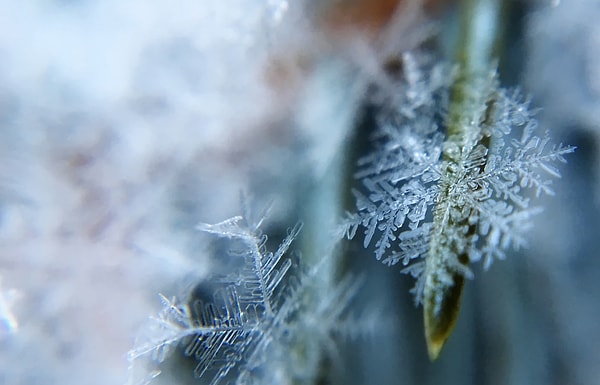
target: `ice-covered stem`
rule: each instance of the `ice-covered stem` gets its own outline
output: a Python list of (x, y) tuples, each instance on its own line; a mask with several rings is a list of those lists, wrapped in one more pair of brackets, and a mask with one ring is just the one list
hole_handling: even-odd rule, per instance
[[(468, 222), (470, 215), (452, 215), (469, 209), (465, 202), (461, 202), (454, 198), (456, 193), (453, 189), (465, 168), (463, 163), (468, 162), (468, 155), (478, 151), (477, 147), (486, 152), (490, 145), (490, 138), (481, 132), (486, 119), (486, 112), (490, 105), (490, 97), (493, 92), (492, 76), (490, 76), (491, 64), (497, 39), (497, 31), (501, 5), (500, 0), (462, 0), (460, 4), (460, 19), (459, 36), (456, 51), (457, 55), (458, 75), (452, 87), (447, 122), (447, 135), (443, 147), (443, 167), (440, 182), (440, 192), (435, 203), (433, 226), (429, 256), (426, 260), (423, 299), (425, 334), (430, 359), (435, 360), (454, 327), (458, 316), (465, 275), (469, 274), (468, 266), (469, 262), (468, 247), (476, 238), (476, 224)], [(477, 165), (482, 173), (485, 164)], [(457, 229), (466, 227), (467, 231)]]

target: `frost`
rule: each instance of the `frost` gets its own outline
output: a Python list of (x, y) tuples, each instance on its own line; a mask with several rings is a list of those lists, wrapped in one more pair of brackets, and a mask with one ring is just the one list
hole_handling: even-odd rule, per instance
[[(375, 151), (358, 161), (358, 170), (354, 176), (362, 183), (362, 189), (355, 189), (356, 211), (348, 214), (342, 228), (348, 238), (354, 238), (359, 227), (364, 228), (364, 247), (374, 244), (375, 257), (386, 265), (394, 265), (401, 261), (405, 272), (418, 279), (414, 291), (417, 302), (421, 302), (424, 284), (422, 261), (434, 256), (439, 259), (434, 286), (445, 282), (452, 286), (451, 275), (457, 272), (469, 278), (472, 274), (467, 263), (482, 260), (486, 268), (496, 259), (503, 259), (507, 248), (522, 246), (526, 243), (523, 234), (531, 225), (531, 217), (541, 209), (530, 205), (529, 190), (536, 196), (553, 193), (549, 177), (561, 177), (556, 163), (565, 162), (565, 155), (574, 151), (574, 147), (551, 144), (548, 133), (539, 135), (529, 102), (516, 92), (500, 88), (494, 75), (479, 77), (477, 87), (470, 95), (469, 108), (460, 115), (460, 121), (451, 123), (446, 96), (451, 92), (449, 83), (436, 81), (433, 85), (415, 88), (416, 83), (428, 78), (437, 79), (442, 67), (419, 69), (411, 61), (405, 70), (405, 81), (398, 86), (413, 103), (403, 103), (403, 107), (392, 106), (381, 113), (377, 130), (373, 136)], [(462, 125), (464, 135), (442, 134), (442, 128), (453, 123)], [(453, 78), (448, 70), (446, 78)]]
[[(219, 285), (210, 299), (192, 298), (182, 302), (176, 298), (161, 297), (163, 308), (157, 317), (153, 318), (145, 336), (141, 338), (129, 355), (132, 375), (131, 384), (139, 382), (135, 367), (142, 361), (159, 368), (142, 370), (142, 383), (148, 383), (160, 373), (160, 366), (177, 348), (195, 361), (194, 376), (214, 385), (221, 384), (281, 383), (281, 378), (298, 383), (309, 381), (318, 366), (309, 362), (319, 358), (314, 349), (321, 350), (332, 356), (336, 355), (334, 335), (354, 336), (369, 328), (356, 327), (362, 323), (368, 323), (365, 319), (349, 317), (347, 313), (348, 304), (355, 295), (361, 282), (354, 277), (348, 276), (333, 287), (330, 293), (316, 293), (313, 289), (318, 278), (318, 266), (311, 270), (301, 270), (286, 254), (302, 228), (301, 223), (291, 228), (275, 252), (268, 252), (265, 245), (267, 238), (260, 233), (258, 225), (263, 222), (262, 218), (253, 225), (244, 217), (238, 216), (213, 225), (201, 223), (197, 229), (229, 239), (235, 244), (235, 255), (244, 260), (239, 274), (231, 274), (218, 280)], [(290, 356), (289, 349), (294, 346), (306, 347), (311, 357)]]

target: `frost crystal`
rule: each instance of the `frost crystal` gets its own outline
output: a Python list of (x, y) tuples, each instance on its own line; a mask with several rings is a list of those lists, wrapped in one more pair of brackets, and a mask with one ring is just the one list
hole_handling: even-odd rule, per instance
[[(144, 359), (158, 366), (176, 349), (181, 349), (184, 355), (195, 361), (194, 376), (214, 385), (218, 384), (289, 383), (311, 383), (318, 369), (319, 349), (335, 355), (334, 334), (347, 333), (353, 321), (346, 314), (348, 304), (358, 290), (359, 281), (348, 276), (327, 293), (318, 293), (312, 289), (318, 276), (318, 268), (308, 271), (298, 271), (286, 255), (291, 244), (301, 231), (301, 224), (293, 227), (275, 252), (267, 252), (265, 245), (267, 239), (258, 231), (262, 220), (251, 224), (241, 215), (213, 225), (201, 224), (197, 229), (231, 240), (235, 247), (231, 254), (244, 259), (241, 271), (216, 280), (219, 284), (211, 299), (192, 298), (184, 303), (162, 296), (163, 309), (157, 318), (152, 319), (150, 334), (140, 340), (130, 354), (133, 372), (137, 361)], [(148, 383), (161, 372), (144, 368), (142, 383)], [(310, 352), (311, 357), (289, 352), (290, 348)], [(297, 274), (291, 275), (293, 269)]]
[[(445, 83), (439, 75), (443, 70), (438, 66), (425, 72), (413, 64), (405, 67), (404, 82), (398, 86), (405, 90), (402, 104), (383, 111), (379, 118), (378, 127), (373, 137), (375, 150), (360, 160), (355, 177), (361, 181), (363, 189), (353, 191), (356, 199), (356, 212), (348, 213), (343, 228), (348, 239), (354, 237), (359, 227), (364, 228), (364, 247), (374, 244), (376, 258), (387, 265), (404, 264), (404, 271), (418, 279), (414, 290), (417, 303), (423, 300), (424, 285), (452, 286), (452, 274), (472, 275), (467, 264), (482, 259), (486, 268), (496, 259), (503, 259), (506, 248), (524, 245), (523, 231), (530, 227), (530, 219), (539, 209), (530, 205), (526, 190), (533, 190), (536, 196), (553, 193), (547, 176), (560, 177), (554, 162), (565, 162), (564, 155), (574, 151), (574, 147), (551, 144), (547, 133), (541, 136), (536, 134), (537, 123), (528, 105), (517, 93), (499, 88), (495, 75), (481, 76), (474, 92), (470, 89), (468, 104), (470, 109), (459, 114), (461, 120), (450, 122), (452, 116), (447, 103), (452, 75), (446, 70)], [(426, 268), (433, 271), (435, 282), (425, 283), (425, 262), (433, 257), (439, 262)], [(461, 125), (460, 133), (442, 133), (442, 126)]]

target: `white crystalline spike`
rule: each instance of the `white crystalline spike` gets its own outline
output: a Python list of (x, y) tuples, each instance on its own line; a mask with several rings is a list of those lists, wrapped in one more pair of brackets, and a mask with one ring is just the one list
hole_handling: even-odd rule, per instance
[(407, 215), (408, 219), (413, 223), (417, 223), (423, 220), (425, 217), (427, 206), (426, 201), (422, 200), (414, 206), (413, 210)]
[(541, 168), (549, 174), (554, 177), (559, 178), (561, 177), (561, 175), (558, 169), (554, 166), (545, 162), (540, 162), (539, 164)]
[(245, 229), (239, 227), (239, 222), (243, 220), (243, 216), (236, 216), (231, 218), (230, 218), (216, 224), (211, 224), (201, 223), (196, 226), (196, 229), (204, 232), (216, 234), (222, 236), (230, 237), (234, 237), (247, 236), (249, 232)]

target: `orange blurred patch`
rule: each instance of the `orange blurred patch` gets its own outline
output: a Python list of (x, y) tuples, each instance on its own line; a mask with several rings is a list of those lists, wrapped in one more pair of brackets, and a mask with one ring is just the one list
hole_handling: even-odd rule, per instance
[(343, 31), (347, 29), (356, 29), (365, 31), (369, 33), (373, 33), (379, 30), (389, 22), (396, 8), (402, 1), (398, 0), (381, 0), (377, 1), (361, 0), (346, 0), (337, 3), (325, 14), (324, 25), (327, 30), (332, 31)]
[[(318, 36), (327, 43), (317, 48), (311, 46), (297, 47), (301, 50), (286, 50), (274, 54), (266, 64), (264, 71), (264, 78), (267, 85), (277, 96), (278, 101), (284, 103), (292, 101), (297, 93), (302, 87), (305, 79), (311, 72), (317, 56), (324, 53), (318, 49), (332, 50), (344, 49), (345, 43), (350, 39), (358, 36), (360, 40), (375, 41), (397, 17), (402, 15), (403, 10), (410, 12), (420, 7), (428, 19), (438, 18), (448, 6), (454, 4), (456, 0), (423, 0), (419, 4), (418, 0), (327, 0), (319, 3), (315, 2), (312, 9), (313, 20), (317, 29)], [(393, 75), (402, 72), (402, 62), (398, 57), (385, 58), (382, 65), (385, 72)]]
[[(322, 18), (322, 27), (330, 33), (337, 34), (342, 34), (351, 30), (363, 31), (369, 35), (374, 35), (381, 31), (391, 20), (394, 14), (399, 7), (406, 6), (411, 0), (340, 0), (325, 9)], [(444, 8), (454, 2), (454, 0), (423, 0), (422, 5), (423, 9), (429, 16), (434, 17), (443, 11)]]

